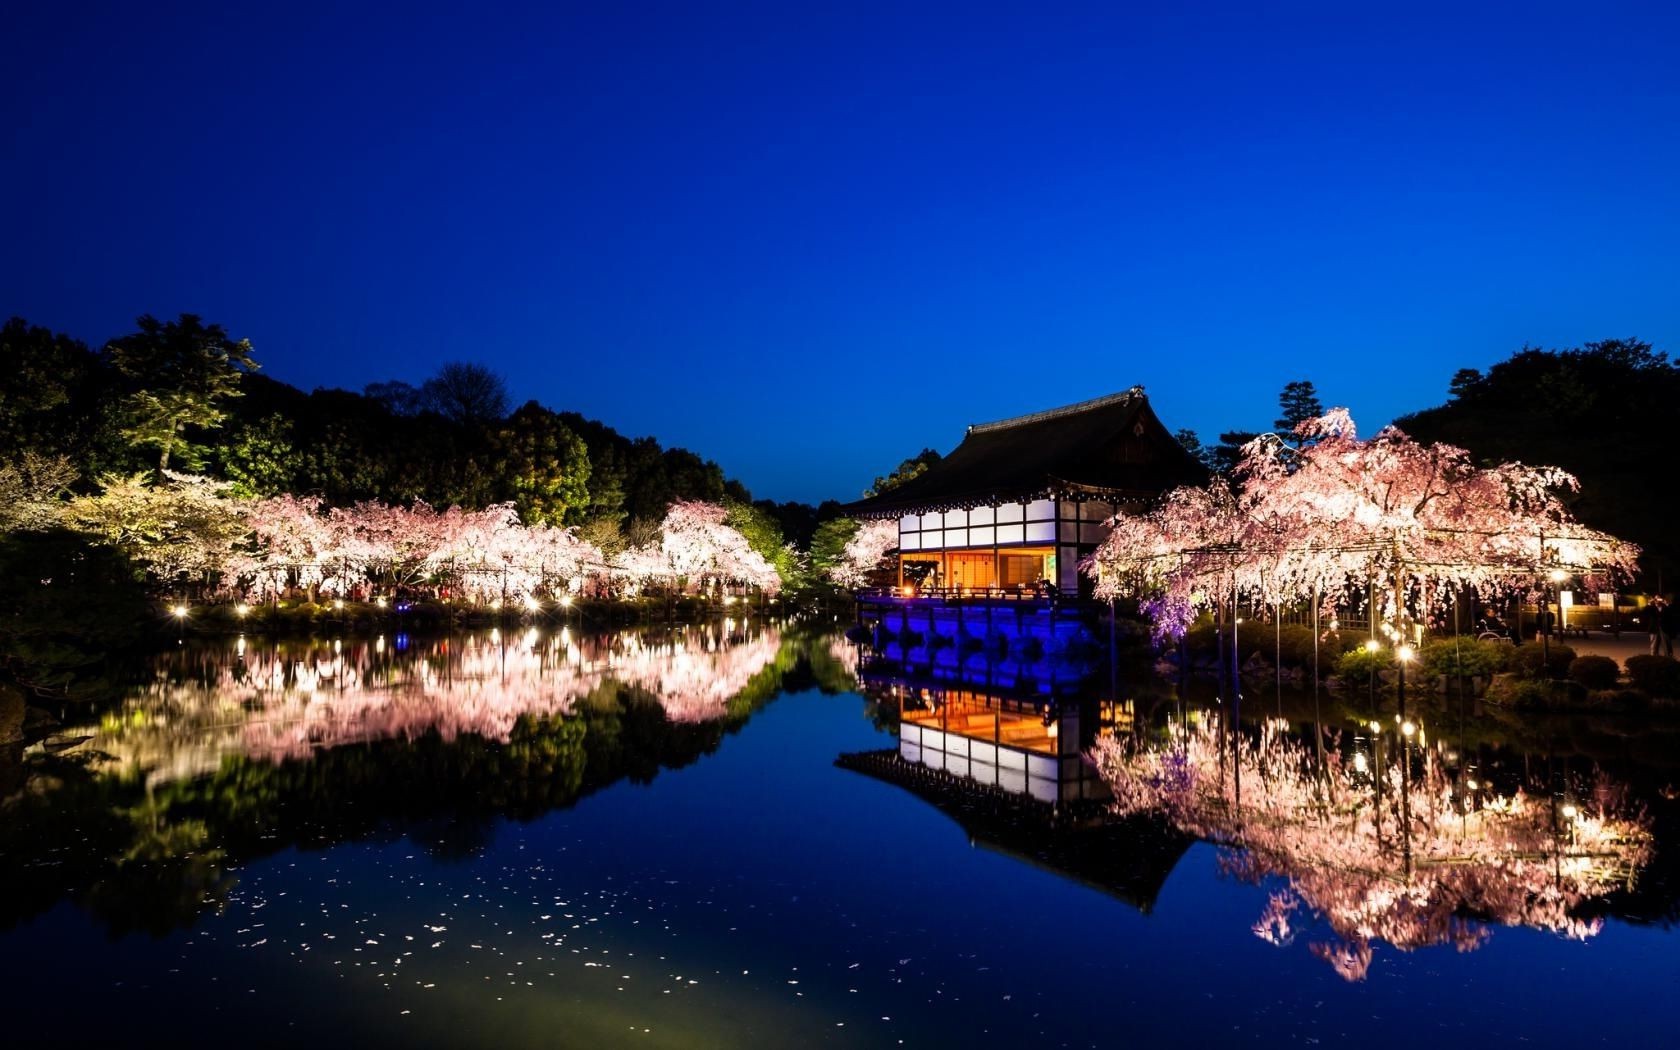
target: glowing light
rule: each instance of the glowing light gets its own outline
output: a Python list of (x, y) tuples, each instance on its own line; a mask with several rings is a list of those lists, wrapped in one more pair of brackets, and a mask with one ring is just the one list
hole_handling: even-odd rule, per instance
[(1365, 650), (1370, 653), (1376, 653), (1381, 647), (1379, 642), (1375, 638), (1367, 640), (1364, 644)]
[(1380, 733), (1382, 729), (1382, 724), (1378, 721), (1374, 720), (1369, 723), (1370, 730), (1374, 733)]
[(526, 610), (535, 611), (541, 608), (540, 602), (534, 596), (526, 595), (523, 600)]
[(387, 606), (387, 600), (382, 596), (375, 599), (375, 603), (377, 607), (382, 609)]
[(1401, 729), (1402, 733), (1409, 738), (1416, 733), (1417, 728), (1413, 722), (1407, 720), (1402, 724)]
[(1368, 763), (1366, 756), (1362, 753), (1356, 753), (1354, 757), (1354, 766), (1357, 772), (1363, 773), (1367, 771)]
[(247, 615), (250, 611), (250, 606), (245, 603), (237, 603), (235, 606), (235, 611), (238, 616), (243, 617)]
[(1566, 820), (1574, 820), (1578, 813), (1577, 807), (1573, 804), (1567, 803), (1562, 808), (1561, 813)]
[(1409, 662), (1415, 657), (1415, 651), (1411, 645), (1402, 645), (1397, 648), (1396, 653), (1397, 658), (1403, 662)]
[(189, 611), (187, 606), (183, 604), (178, 604), (172, 608), (171, 613), (178, 619), (183, 619), (187, 617)]
[(1467, 785), (1468, 790), (1473, 791), (1477, 790), (1479, 786), (1478, 782), (1476, 780), (1472, 779), (1467, 781), (1466, 787)]
[(334, 599), (332, 604), (334, 609), (340, 611), (344, 608), (344, 603), (342, 599)]
[(1565, 581), (1569, 578), (1569, 574), (1562, 570), (1551, 570), (1550, 577), (1554, 583), (1560, 583)]
[(560, 596), (559, 603), (563, 608), (569, 608), (573, 603), (573, 597), (569, 594)]

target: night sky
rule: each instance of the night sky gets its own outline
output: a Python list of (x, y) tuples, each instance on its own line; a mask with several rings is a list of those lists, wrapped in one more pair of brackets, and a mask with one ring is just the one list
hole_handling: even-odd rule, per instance
[(12, 4), (0, 18), (0, 199), (5, 217), (0, 309), (96, 343), (131, 329), (135, 315), (197, 312), (252, 340), (268, 374), (306, 388), (426, 377), (447, 360), (481, 360), (505, 375), (516, 402), (530, 397), (713, 457), (761, 497), (846, 498), (924, 444), (948, 451), (967, 424), (1144, 385), (1166, 424), (1202, 431), (1269, 426), (1282, 384), (1305, 377), (1369, 428), (1441, 400), (1456, 367), (1484, 367), (1520, 347), (1635, 335), (1680, 351), (1680, 5), (1555, 4), (1331, 5), (1104, 5), (1046, 15), (1045, 6), (591, 4), (553, 11), (480, 4), (357, 15), (314, 6)]

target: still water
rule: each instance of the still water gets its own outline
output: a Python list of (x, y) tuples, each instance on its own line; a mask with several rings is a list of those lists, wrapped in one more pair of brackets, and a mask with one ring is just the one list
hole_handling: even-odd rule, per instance
[[(1680, 959), (1673, 858), (1680, 736), (1613, 723), (1517, 728), (1478, 714), (1452, 749), (1418, 750), (1390, 797), (1423, 809), (1445, 839), (1398, 837), (1378, 805), (1336, 798), (1337, 813), (1365, 813), (1380, 861), (1329, 825), (1278, 818), (1305, 752), (1284, 722), (1256, 728), (1228, 764), (1207, 746), (1212, 718), (1157, 699), (1067, 696), (1052, 708), (960, 683), (941, 688), (869, 671), (842, 637), (797, 626), (735, 622), (675, 631), (608, 634), (545, 630), (307, 642), (214, 642), (163, 654), (120, 706), (70, 719), (53, 737), (0, 758), (0, 981), (13, 1043), (756, 1046), (1136, 1045), (1140, 1042), (1399, 1045), (1501, 1039), (1540, 1045), (1665, 1044), (1673, 1038)], [(1571, 794), (1566, 832), (1550, 810), (1485, 850), (1471, 830), (1561, 783)], [(1382, 756), (1345, 712), (1331, 745), (1381, 801), (1388, 782), (1367, 773)], [(1248, 777), (1239, 806), (1193, 804), (1172, 785)], [(1083, 754), (1096, 742), (1118, 776), (1115, 800)], [(1482, 778), (1472, 807), (1461, 786)]]

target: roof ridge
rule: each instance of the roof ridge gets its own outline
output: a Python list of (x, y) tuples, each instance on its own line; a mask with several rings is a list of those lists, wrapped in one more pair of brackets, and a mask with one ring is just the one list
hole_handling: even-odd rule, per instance
[(1068, 405), (979, 424), (971, 424), (967, 429), (967, 433), (985, 433), (1058, 418), (1093, 410), (1144, 396), (1143, 386), (1135, 385), (1124, 391)]

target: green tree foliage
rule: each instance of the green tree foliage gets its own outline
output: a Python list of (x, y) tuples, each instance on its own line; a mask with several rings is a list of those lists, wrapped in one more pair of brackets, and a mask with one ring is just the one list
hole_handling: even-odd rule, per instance
[(865, 497), (874, 496), (894, 489), (920, 475), (943, 458), (940, 453), (932, 449), (924, 448), (920, 453), (902, 462), (890, 473), (884, 477), (878, 476), (864, 493)]
[(39, 531), (56, 525), (60, 521), (61, 498), (77, 478), (77, 471), (64, 456), (48, 456), (26, 449), (12, 462), (0, 461), (0, 534), (18, 531)]
[(1204, 465), (1209, 465), (1209, 458), (1210, 450), (1204, 446), (1197, 432), (1189, 428), (1181, 428), (1174, 432), (1174, 437), (1182, 447)]
[[(681, 499), (752, 505), (751, 493), (710, 460), (649, 438), (628, 438), (604, 423), (530, 403), (508, 416), (505, 384), (480, 365), (451, 363), (418, 387), (399, 380), (370, 384), (362, 394), (333, 388), (305, 392), (255, 372), (248, 343), (232, 341), (222, 329), (187, 313), (174, 323), (141, 317), (137, 332), (109, 342), (104, 353), (16, 318), (0, 329), (0, 463), (0, 498), (9, 498), (9, 522), (45, 507), (33, 493), (92, 495), (96, 478), (110, 478), (102, 500), (80, 505), (85, 524), (109, 536), (143, 535), (151, 511), (139, 490), (171, 484), (133, 476), (144, 467), (203, 469), (234, 498), (292, 493), (322, 497), (331, 506), (370, 500), (477, 508), (511, 499), (527, 521), (581, 526), (608, 553), (654, 537), (669, 505)], [(785, 560), (784, 545), (803, 546), (832, 509), (765, 502), (758, 508), (781, 532), (772, 561)]]
[(0, 330), (0, 450), (31, 451), (50, 456), (67, 455), (77, 460), (85, 451), (89, 432), (96, 420), (102, 362), (83, 343), (13, 317)]
[(497, 432), (495, 442), (496, 473), (502, 487), (502, 498), (514, 502), (526, 524), (578, 524), (589, 502), (588, 485), (591, 469), (585, 442), (561, 421), (560, 416), (532, 400), (510, 416)]
[(1647, 571), (1663, 569), (1670, 579), (1680, 566), (1680, 531), (1675, 530), (1670, 501), (1652, 497), (1653, 488), (1668, 484), (1663, 474), (1674, 450), (1674, 406), (1680, 403), (1680, 369), (1648, 343), (1635, 339), (1614, 339), (1563, 350), (1523, 349), (1483, 374), (1466, 368), (1452, 376), (1449, 402), (1396, 420), (1397, 426), (1422, 441), (1444, 441), (1466, 448), (1480, 460), (1555, 464), (1577, 475), (1583, 486), (1571, 509), (1587, 524), (1642, 545)]
[(247, 498), (265, 497), (293, 491), (305, 460), (294, 444), (292, 424), (282, 416), (275, 414), (254, 422), (243, 422), (231, 430), (227, 442), (217, 447), (215, 456), (222, 477), (230, 483), (232, 495)]
[(816, 527), (809, 548), (809, 558), (812, 575), (819, 579), (827, 579), (829, 571), (842, 560), (846, 546), (857, 534), (860, 524), (856, 519), (845, 517), (834, 517)]
[(1240, 431), (1228, 431), (1219, 434), (1219, 444), (1208, 450), (1204, 460), (1211, 469), (1223, 474), (1230, 474), (1241, 459), (1241, 451), (1244, 446), (1259, 436), (1256, 432)]
[(0, 587), (0, 688), (8, 684), (36, 697), (93, 697), (101, 695), (121, 677), (121, 667), (113, 656), (144, 640), (136, 636), (135, 625), (147, 622), (148, 608), (136, 568), (119, 551), (90, 543), (87, 538), (59, 527), (38, 532), (0, 535), (0, 580), (30, 582)]
[(1279, 416), (1273, 423), (1274, 429), (1285, 436), (1285, 440), (1295, 443), (1297, 439), (1293, 438), (1293, 432), (1300, 423), (1324, 415), (1324, 408), (1318, 397), (1313, 383), (1307, 379), (1287, 383), (1279, 395)]
[(219, 427), (227, 416), (225, 402), (240, 395), (240, 377), (257, 369), (248, 340), (233, 341), (218, 324), (205, 325), (197, 315), (182, 314), (176, 322), (161, 322), (147, 314), (137, 320), (139, 331), (113, 341), (106, 350), (112, 365), (128, 386), (120, 405), (121, 432), (134, 446), (158, 450), (158, 471), (168, 470), (172, 457), (181, 465), (195, 469), (203, 465), (205, 449), (192, 440), (196, 432)]
[(143, 476), (103, 478), (100, 494), (76, 498), (65, 508), (65, 519), (109, 544), (135, 563), (147, 565), (158, 580), (191, 585), (214, 577), (246, 532), (240, 504), (229, 498), (226, 484), (201, 477), (167, 473), (161, 483), (151, 484)]
[(791, 591), (801, 589), (806, 583), (806, 565), (798, 553), (788, 545), (777, 520), (759, 506), (735, 500), (727, 500), (725, 506), (727, 511), (726, 524), (740, 532), (746, 539), (749, 547), (771, 564), (782, 579), (784, 588)]

